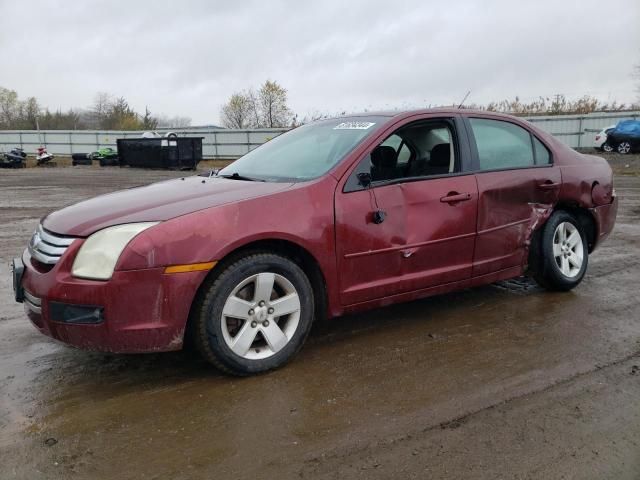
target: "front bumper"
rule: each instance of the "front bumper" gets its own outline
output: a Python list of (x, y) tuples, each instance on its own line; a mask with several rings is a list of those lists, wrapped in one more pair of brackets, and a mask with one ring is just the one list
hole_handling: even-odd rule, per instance
[(132, 353), (177, 350), (182, 347), (185, 328), (191, 305), (197, 290), (206, 275), (206, 271), (165, 274), (163, 267), (137, 270), (116, 271), (110, 281), (95, 281), (75, 278), (70, 273), (73, 260), (82, 243), (81, 238), (71, 245), (56, 265), (48, 271), (39, 267), (37, 262), (33, 262), (27, 249), (20, 260), (25, 268), (20, 278), (14, 273), (17, 284), (16, 293), (24, 288), (24, 304), (27, 315), (36, 328), (42, 333), (65, 343), (84, 349), (118, 353)]

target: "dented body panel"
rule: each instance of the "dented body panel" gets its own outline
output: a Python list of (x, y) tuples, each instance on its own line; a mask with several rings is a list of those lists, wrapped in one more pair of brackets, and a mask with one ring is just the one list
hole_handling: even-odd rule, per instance
[[(463, 280), (471, 278), (476, 225), (475, 222), (478, 196), (476, 182), (473, 174), (451, 178), (443, 178), (388, 185), (376, 189), (377, 202), (385, 208), (387, 219), (381, 224), (374, 224), (371, 218), (371, 192), (366, 190), (355, 192), (336, 194), (336, 252), (340, 274), (341, 304), (347, 305)], [(452, 192), (470, 194), (469, 200), (455, 204), (443, 203), (440, 199)]]
[[(43, 302), (40, 314), (26, 309), (34, 325), (45, 334), (78, 347), (117, 352), (174, 350), (181, 348), (192, 303), (207, 275), (215, 275), (227, 256), (239, 250), (275, 241), (305, 251), (318, 271), (317, 300), (326, 299), (325, 310), (330, 317), (515, 277), (525, 272), (531, 240), (556, 208), (579, 209), (593, 225), (592, 250), (612, 231), (617, 210), (611, 171), (605, 160), (577, 153), (525, 121), (505, 115), (461, 110), (442, 109), (386, 115), (387, 123), (351, 151), (326, 174), (308, 182), (251, 182), (219, 178), (189, 177), (110, 194), (70, 206), (43, 218), (43, 227), (54, 234), (77, 237), (55, 266), (46, 269), (25, 252), (23, 287)], [(344, 188), (359, 162), (396, 129), (417, 119), (445, 118), (455, 123), (461, 171), (450, 175), (416, 178), (376, 186), (368, 190), (348, 191)], [(552, 152), (552, 165), (497, 171), (479, 172), (475, 149), (464, 119), (469, 116), (504, 120), (518, 125), (534, 134)], [(113, 277), (107, 281), (82, 280), (70, 274), (75, 255), (87, 237), (103, 228), (124, 223), (161, 222), (137, 235), (120, 254)], [(104, 307), (104, 322), (94, 325), (66, 324), (52, 320), (48, 305), (52, 301)], [(203, 263), (218, 262), (212, 273), (201, 271), (166, 274), (166, 266)], [(377, 208), (386, 212), (383, 223), (375, 223), (372, 215)], [(455, 194), (460, 201), (449, 202), (442, 199)]]
[(561, 173), (557, 166), (542, 167), (492, 172), (485, 172), (476, 174), (479, 195), (478, 210), (477, 233), (473, 269), (473, 276), (480, 276), (496, 271), (525, 264), (528, 251), (528, 245), (533, 232), (548, 217), (557, 201), (561, 184)]

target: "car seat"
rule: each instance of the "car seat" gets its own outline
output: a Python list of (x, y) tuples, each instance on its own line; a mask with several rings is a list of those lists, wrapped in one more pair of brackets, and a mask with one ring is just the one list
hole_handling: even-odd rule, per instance
[(390, 180), (396, 177), (397, 154), (394, 148), (390, 146), (377, 146), (371, 153), (371, 161), (372, 165), (371, 172), (372, 181)]

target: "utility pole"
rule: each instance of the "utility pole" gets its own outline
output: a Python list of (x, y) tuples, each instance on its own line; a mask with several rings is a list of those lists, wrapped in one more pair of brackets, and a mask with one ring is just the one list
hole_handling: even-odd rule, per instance
[(561, 113), (561, 99), (565, 95), (557, 93), (554, 95), (555, 99), (552, 105), (552, 113), (557, 113), (555, 114)]
[(39, 125), (38, 118), (36, 115), (36, 127), (38, 134), (38, 138), (40, 145), (40, 146), (44, 146), (42, 144), (42, 140)]

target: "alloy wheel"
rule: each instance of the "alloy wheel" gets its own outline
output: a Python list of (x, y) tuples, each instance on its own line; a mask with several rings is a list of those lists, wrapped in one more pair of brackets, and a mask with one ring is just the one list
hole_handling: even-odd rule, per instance
[(617, 148), (618, 152), (622, 154), (627, 154), (630, 152), (631, 148), (631, 146), (629, 142), (623, 142), (619, 144)]
[(260, 360), (274, 355), (287, 345), (297, 330), (300, 320), (301, 303), (299, 295), (292, 283), (283, 276), (275, 273), (265, 272), (250, 276), (238, 284), (228, 297), (224, 305), (221, 318), (222, 334), (227, 345), (237, 356), (250, 360)]
[(584, 250), (583, 243), (580, 232), (576, 226), (569, 222), (562, 222), (556, 228), (553, 239), (553, 253), (556, 264), (563, 275), (570, 278), (576, 277), (581, 270), (584, 259)]
[(609, 153), (613, 152), (613, 147), (609, 144), (605, 142), (602, 147), (603, 151)]

